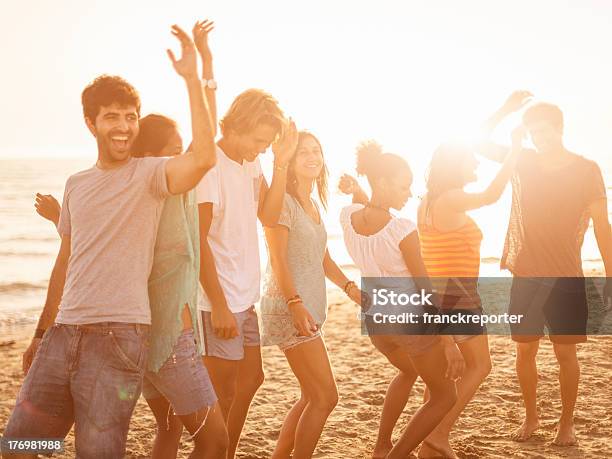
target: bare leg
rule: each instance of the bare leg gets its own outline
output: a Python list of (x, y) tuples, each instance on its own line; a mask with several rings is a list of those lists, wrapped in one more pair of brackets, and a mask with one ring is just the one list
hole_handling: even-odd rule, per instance
[(520, 442), (528, 440), (539, 426), (539, 422), (537, 410), (537, 389), (538, 375), (536, 362), (536, 358), (539, 347), (539, 340), (523, 343), (521, 342), (517, 343), (516, 366), (516, 370), (520, 385), (525, 408), (525, 419), (521, 427), (512, 434), (512, 439)]
[(580, 375), (580, 369), (577, 357), (575, 344), (565, 344), (553, 343), (553, 347), (559, 366), (559, 377), (562, 405), (562, 411), (556, 436), (553, 443), (560, 446), (569, 446), (577, 444), (574, 426), (574, 410), (577, 397)]
[(205, 407), (194, 413), (187, 415), (181, 415), (180, 419), (193, 438), (195, 445), (193, 450), (189, 457), (192, 459), (214, 459), (223, 458), (226, 456), (228, 444), (228, 437), (224, 419), (219, 404), (217, 403), (211, 407)]
[(208, 371), (219, 402), (219, 405), (226, 423), (235, 397), (237, 380), (240, 361), (228, 360), (216, 357), (207, 356), (202, 359)]
[(227, 427), (229, 439), (228, 453), (227, 454), (228, 459), (233, 459), (235, 454), (243, 427), (253, 398), (259, 387), (263, 384), (264, 376), (262, 365), (260, 346), (244, 346), (244, 359), (239, 361), (237, 379), (239, 382), (236, 386), (235, 396), (227, 420)]
[(404, 459), (425, 439), (444, 417), (457, 401), (457, 396), (454, 382), (445, 378), (446, 360), (442, 346), (439, 342), (426, 353), (412, 358), (412, 362), (418, 374), (422, 378), (429, 390), (430, 396), (429, 400), (420, 407), (411, 418), (404, 432), (387, 456), (387, 459)]
[(275, 448), (271, 457), (273, 459), (285, 459), (289, 458), (294, 447), (295, 433), (299, 420), (308, 402), (304, 394), (304, 388), (301, 391), (301, 396), (291, 408), (284, 419)]
[(171, 459), (176, 458), (180, 443), (183, 426), (179, 418), (172, 413), (171, 407), (166, 398), (162, 396), (155, 398), (146, 400), (156, 419), (157, 428), (153, 448), (151, 455), (151, 459)]
[(300, 384), (302, 391), (301, 400), (305, 400), (305, 405), (293, 432), (290, 425), (284, 426), (281, 432), (285, 437), (279, 437), (279, 442), (273, 456), (280, 459), (289, 457), (291, 453), (289, 446), (293, 446), (293, 459), (304, 459), (311, 458), (328, 417), (338, 402), (338, 393), (328, 355), (322, 337), (314, 340), (301, 344), (284, 352), (287, 359)]
[(451, 446), (449, 438), (452, 427), (481, 384), (491, 371), (491, 363), (488, 344), (488, 337), (484, 335), (479, 335), (458, 344), (466, 363), (465, 375), (457, 383), (457, 402), (440, 423), (428, 436), (419, 452), (419, 458), (441, 457), (442, 452), (445, 458), (458, 459)]
[(408, 353), (404, 349), (398, 348), (386, 354), (388, 361), (400, 370), (388, 386), (384, 402), (376, 444), (372, 455), (373, 459), (384, 459), (393, 446), (392, 441), (392, 436), (394, 428), (406, 405), (413, 385), (417, 378), (417, 374)]

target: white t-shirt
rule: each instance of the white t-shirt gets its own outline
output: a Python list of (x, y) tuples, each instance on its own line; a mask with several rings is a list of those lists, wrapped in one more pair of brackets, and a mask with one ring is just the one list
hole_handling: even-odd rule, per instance
[(354, 229), (351, 222), (351, 215), (355, 212), (364, 208), (362, 204), (352, 204), (342, 209), (340, 219), (346, 248), (354, 262), (360, 270), (363, 277), (412, 277), (407, 267), (399, 247), (400, 241), (416, 230), (416, 225), (408, 219), (394, 217), (378, 232), (369, 236), (358, 234)]
[[(368, 278), (364, 283), (362, 279), (362, 289), (371, 294), (374, 288), (385, 288), (398, 293), (412, 293), (416, 291), (416, 286), (408, 269), (399, 246), (400, 242), (416, 230), (416, 225), (408, 219), (394, 217), (377, 233), (367, 236), (359, 234), (355, 231), (351, 222), (351, 215), (355, 212), (364, 208), (362, 204), (353, 204), (341, 209), (340, 220), (343, 231), (344, 241), (349, 254), (360, 271), (362, 278)], [(405, 306), (373, 306), (367, 312), (368, 316), (377, 313), (390, 314), (394, 315), (405, 311)], [(419, 308), (411, 306), (410, 312), (420, 312)]]
[[(208, 202), (213, 204), (213, 217), (208, 235), (208, 239), (214, 258), (217, 272), (229, 309), (234, 313), (242, 312), (258, 301), (260, 296), (260, 263), (257, 228), (257, 216), (260, 188), (264, 176), (258, 159), (252, 162), (244, 161), (240, 164), (229, 158), (218, 145), (216, 166), (208, 172), (196, 187), (197, 200), (199, 204)], [(204, 311), (211, 311), (211, 303), (202, 288), (198, 308)]]

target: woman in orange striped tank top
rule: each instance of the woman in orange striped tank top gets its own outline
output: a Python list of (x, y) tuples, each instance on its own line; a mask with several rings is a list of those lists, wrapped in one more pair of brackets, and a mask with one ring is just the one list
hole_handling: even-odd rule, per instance
[[(477, 224), (466, 212), (494, 203), (499, 199), (512, 173), (517, 155), (510, 155), (496, 176), (483, 192), (473, 193), (464, 191), (464, 187), (477, 179), (475, 171), (479, 163), (470, 150), (458, 146), (442, 145), (433, 154), (427, 179), (427, 192), (421, 202), (418, 212), (418, 228), (423, 260), (432, 283), (443, 295), (443, 305), (448, 311), (481, 314), (482, 310), (478, 287), (482, 233)], [(457, 457), (450, 444), (449, 437), (452, 427), (481, 384), (490, 372), (491, 364), (486, 328), (476, 325), (474, 329), (462, 329), (453, 337), (465, 360), (466, 366), (464, 376), (457, 384), (457, 401), (455, 405), (424, 442), (418, 457), (442, 456), (453, 458)]]

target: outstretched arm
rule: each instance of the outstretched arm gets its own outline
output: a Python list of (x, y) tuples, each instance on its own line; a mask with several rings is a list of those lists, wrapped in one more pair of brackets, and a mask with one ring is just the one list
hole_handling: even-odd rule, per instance
[[(211, 53), (208, 41), (208, 35), (214, 28), (214, 21), (205, 20), (196, 22), (193, 28), (193, 39), (199, 54), (202, 61), (202, 81), (207, 83), (214, 79), (212, 51)], [(214, 134), (216, 137), (217, 129), (217, 117), (216, 94), (216, 87), (211, 87), (207, 84), (204, 84), (204, 92), (208, 106), (210, 116)]]
[(272, 146), (274, 157), (274, 167), (272, 181), (269, 188), (264, 178), (261, 184), (260, 191), (258, 209), (258, 216), (262, 225), (272, 227), (277, 224), (283, 205), (286, 188), (287, 170), (290, 159), (295, 153), (297, 145), (298, 137), (297, 129), (294, 122), (290, 120), (287, 126), (286, 125), (281, 136)]
[(171, 27), (173, 35), (178, 38), (181, 44), (181, 58), (177, 59), (171, 50), (167, 51), (169, 56), (176, 71), (184, 80), (188, 89), (191, 113), (192, 129), (192, 150), (183, 155), (176, 156), (168, 160), (166, 167), (166, 176), (169, 190), (171, 194), (181, 194), (195, 187), (205, 173), (215, 165), (216, 159), (216, 153), (214, 139), (214, 129), (206, 102), (203, 96), (201, 85), (197, 73), (197, 59), (195, 46), (191, 38), (179, 27), (175, 25)]
[(484, 191), (477, 193), (469, 193), (459, 189), (448, 192), (441, 196), (438, 201), (438, 206), (442, 206), (452, 212), (463, 212), (492, 204), (498, 201), (502, 194), (511, 176), (515, 169), (515, 165), (522, 150), (522, 141), (525, 135), (525, 128), (521, 125), (513, 131), (512, 138), (512, 146), (502, 166), (495, 177)]
[(533, 95), (530, 91), (520, 90), (512, 93), (500, 108), (496, 111), (483, 123), (482, 130), (482, 134), (483, 140), (477, 144), (477, 151), (486, 158), (500, 163), (504, 161), (510, 150), (507, 146), (504, 146), (493, 143), (490, 139), (491, 134), (504, 119), (511, 114), (521, 109), (530, 102)]

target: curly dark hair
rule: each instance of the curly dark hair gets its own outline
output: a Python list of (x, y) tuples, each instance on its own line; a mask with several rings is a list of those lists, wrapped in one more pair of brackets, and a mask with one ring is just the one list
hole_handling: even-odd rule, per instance
[(139, 94), (133, 86), (121, 77), (108, 75), (100, 75), (83, 90), (81, 98), (84, 117), (94, 123), (101, 107), (105, 106), (109, 106), (116, 103), (122, 106), (127, 106), (134, 105), (139, 116), (141, 104)]
[(358, 146), (356, 153), (357, 161), (356, 170), (358, 175), (365, 175), (372, 188), (377, 179), (382, 178), (388, 179), (405, 170), (412, 173), (407, 161), (403, 158), (393, 153), (384, 153), (381, 145), (374, 140), (362, 141)]

